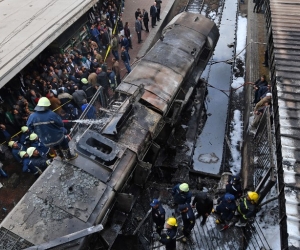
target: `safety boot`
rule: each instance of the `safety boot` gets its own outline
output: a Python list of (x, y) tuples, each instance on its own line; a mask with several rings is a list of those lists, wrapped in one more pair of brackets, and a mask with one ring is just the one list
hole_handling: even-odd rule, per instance
[(65, 157), (63, 151), (60, 149), (56, 150), (55, 151), (56, 155), (60, 157), (63, 162), (65, 159)]
[(66, 161), (70, 161), (78, 157), (78, 154), (77, 153), (73, 154), (75, 155), (71, 154), (70, 149), (66, 149), (68, 150), (63, 150), (63, 151), (65, 155), (65, 159)]

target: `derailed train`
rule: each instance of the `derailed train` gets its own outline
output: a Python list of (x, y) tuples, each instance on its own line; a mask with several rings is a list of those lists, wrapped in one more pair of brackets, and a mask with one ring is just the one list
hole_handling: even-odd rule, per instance
[[(133, 203), (134, 197), (124, 192), (124, 187), (130, 183), (143, 185), (151, 171), (152, 166), (159, 151), (159, 145), (165, 141), (171, 128), (176, 122), (181, 112), (191, 95), (214, 49), (219, 37), (219, 32), (214, 22), (198, 14), (183, 12), (175, 17), (165, 28), (160, 39), (116, 89), (115, 98), (106, 110), (102, 109), (100, 119), (90, 124), (83, 123), (76, 125), (73, 131), (71, 145), (79, 154), (78, 158), (70, 162), (63, 162), (56, 160), (48, 167), (1, 224), (0, 233), (1, 247), (5, 249), (23, 249), (30, 246), (43, 244), (101, 223), (104, 227), (100, 234), (108, 249), (112, 246)], [(85, 249), (87, 237), (65, 243), (66, 249)], [(106, 222), (113, 219), (113, 223)]]

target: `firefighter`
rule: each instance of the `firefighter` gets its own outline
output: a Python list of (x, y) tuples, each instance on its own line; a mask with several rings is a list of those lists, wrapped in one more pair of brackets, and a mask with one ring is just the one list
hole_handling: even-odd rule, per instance
[(213, 207), (213, 200), (208, 196), (206, 192), (199, 192), (195, 197), (193, 200), (192, 205), (193, 208), (196, 207), (198, 214), (197, 218), (200, 218), (198, 217), (202, 216), (201, 226), (203, 226), (205, 223), (207, 219), (207, 218), (211, 212)]
[(17, 141), (11, 141), (7, 144), (12, 148), (12, 154), (15, 159), (18, 163), (22, 163), (22, 160), (20, 156), (19, 157), (19, 152), (23, 150), (27, 150), (26, 149), (22, 144)]
[(182, 217), (183, 225), (183, 235), (186, 236), (182, 238), (182, 241), (185, 242), (187, 241), (186, 237), (189, 237), (192, 230), (195, 224), (195, 216), (191, 206), (190, 205), (190, 204), (185, 203), (187, 204), (181, 204), (178, 206), (178, 210), (180, 211)]
[(153, 236), (155, 240), (159, 240), (160, 242), (166, 246), (166, 250), (176, 250), (176, 243), (177, 227), (178, 227), (176, 218), (171, 217), (169, 218), (168, 218), (165, 225), (165, 229), (163, 232), (161, 236), (157, 233), (153, 233), (155, 234)]
[(218, 199), (219, 204), (216, 208), (215, 213), (219, 215), (219, 219), (216, 220), (217, 225), (218, 224), (225, 223), (225, 221), (230, 221), (233, 217), (235, 213), (236, 209), (235, 199), (234, 195), (227, 193), (225, 195)]
[(179, 205), (180, 204), (191, 203), (191, 196), (192, 196), (190, 191), (189, 190), (189, 185), (186, 183), (181, 183), (183, 184), (178, 184), (174, 186), (172, 190), (172, 194), (174, 201), (174, 203)]
[(228, 185), (227, 183), (226, 188), (226, 193), (229, 193), (234, 195), (236, 200), (240, 198), (242, 194), (242, 190), (241, 183), (239, 175), (236, 175), (229, 177)]
[(20, 137), (20, 143), (24, 145), (25, 147), (29, 147), (30, 143), (29, 139), (30, 133), (29, 128), (26, 126), (22, 126), (21, 129), (22, 133)]
[(45, 146), (41, 141), (36, 133), (31, 133), (29, 138), (31, 143), (31, 147), (35, 147), (39, 152), (42, 157), (47, 158), (49, 159), (54, 157), (55, 155), (50, 154), (50, 148)]
[(43, 171), (50, 165), (53, 160), (54, 159), (48, 159), (41, 156), (38, 150), (34, 147), (29, 147), (26, 152), (30, 158), (29, 166), (32, 167), (38, 168), (40, 175), (42, 171)]
[(27, 121), (27, 125), (31, 131), (34, 131), (38, 136), (46, 147), (53, 147), (56, 151), (57, 155), (63, 160), (69, 161), (78, 157), (77, 153), (73, 154), (71, 152), (68, 144), (68, 140), (64, 134), (64, 125), (60, 116), (49, 109), (51, 104), (47, 97), (40, 98), (36, 107), (35, 108), (35, 112), (30, 115)]
[(33, 175), (38, 176), (39, 174), (39, 172), (37, 168), (30, 164), (30, 160), (29, 156), (26, 151), (21, 151), (20, 150), (19, 155), (22, 159), (22, 170), (25, 174), (25, 172), (33, 173)]
[(152, 218), (154, 223), (155, 223), (156, 227), (156, 231), (160, 236), (161, 234), (161, 232), (164, 226), (165, 220), (165, 210), (161, 204), (160, 203), (158, 199), (153, 199), (153, 200), (150, 204), (150, 205), (152, 208)]
[(239, 204), (238, 209), (237, 209), (240, 215), (240, 219), (235, 225), (239, 227), (245, 227), (249, 218), (255, 217), (256, 213), (257, 204), (259, 199), (259, 194), (255, 192), (249, 191), (247, 194), (247, 196), (241, 199)]

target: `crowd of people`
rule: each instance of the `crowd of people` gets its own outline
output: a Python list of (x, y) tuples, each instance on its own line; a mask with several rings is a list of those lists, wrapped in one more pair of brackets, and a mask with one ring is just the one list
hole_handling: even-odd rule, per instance
[[(123, 25), (122, 14), (124, 7), (124, 1), (111, 0), (103, 2), (94, 12), (95, 20), (91, 25), (87, 37), (79, 43), (72, 44), (71, 50), (60, 53), (43, 52), (39, 57), (32, 62), (8, 84), (0, 90), (0, 100), (3, 105), (0, 111), (0, 139), (4, 142), (12, 144), (13, 152), (20, 151), (14, 154), (16, 161), (21, 162), (32, 154), (23, 154), (21, 158), (19, 152), (25, 152), (28, 147), (20, 141), (23, 134), (23, 130), (28, 124), (28, 119), (36, 113), (39, 101), (45, 97), (51, 102), (48, 109), (53, 111), (58, 115), (57, 120), (67, 121), (78, 119), (81, 113), (88, 107), (87, 119), (96, 119), (97, 110), (89, 103), (100, 86), (103, 92), (104, 100), (100, 100), (100, 104), (105, 107), (121, 80), (120, 59), (124, 64), (128, 74), (131, 70), (129, 50), (132, 46), (132, 35), (127, 21)], [(138, 42), (142, 42), (141, 35), (141, 30), (148, 32), (149, 13), (144, 9), (142, 13), (139, 8), (135, 13), (135, 31), (137, 32)], [(161, 0), (156, 0), (155, 7), (151, 7), (150, 17), (156, 21), (160, 21), (160, 14)], [(71, 130), (71, 123), (60, 124), (66, 134)], [(111, 51), (112, 55), (107, 63), (106, 53)], [(30, 168), (24, 167), (25, 172), (31, 169), (35, 174), (37, 171)], [(37, 133), (42, 141), (46, 135)], [(35, 133), (34, 129), (30, 128), (30, 133)], [(21, 136), (18, 134), (23, 127)]]
[[(202, 218), (200, 225), (204, 226), (209, 215), (211, 215), (216, 218), (216, 224), (223, 224), (225, 228), (232, 222), (234, 215), (238, 215), (239, 220), (234, 226), (242, 227), (246, 226), (248, 221), (256, 215), (259, 198), (259, 194), (255, 192), (249, 191), (244, 197), (239, 175), (235, 175), (230, 177), (226, 186), (226, 193), (217, 200), (217, 206), (213, 209), (213, 199), (205, 192), (199, 192), (195, 194), (193, 201), (192, 200), (192, 194), (187, 183), (180, 183), (174, 186), (172, 190), (172, 194), (175, 207), (175, 213), (180, 213), (182, 221), (182, 242), (185, 243), (190, 236), (196, 222), (196, 218)], [(166, 212), (161, 202), (157, 199), (153, 199), (150, 205), (152, 209), (152, 219), (156, 227), (156, 231), (153, 235), (154, 240), (159, 241), (166, 246), (166, 250), (176, 250), (176, 239), (178, 236), (178, 223), (175, 216), (170, 217), (165, 221)]]

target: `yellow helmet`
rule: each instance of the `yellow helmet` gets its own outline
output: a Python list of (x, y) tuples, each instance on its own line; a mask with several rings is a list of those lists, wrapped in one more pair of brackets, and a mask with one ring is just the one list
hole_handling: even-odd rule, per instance
[(36, 139), (38, 136), (37, 134), (33, 133), (29, 135), (31, 136), (28, 138), (32, 141)]
[(184, 192), (188, 192), (189, 190), (189, 185), (186, 183), (182, 183), (179, 187), (180, 190)]
[(179, 226), (177, 224), (177, 220), (175, 218), (171, 217), (169, 218), (168, 218), (166, 223), (171, 226)]
[(27, 153), (29, 156), (30, 158), (32, 156), (34, 151), (35, 151), (36, 148), (34, 147), (29, 147), (26, 152), (27, 152)]
[(27, 152), (25, 151), (20, 151), (19, 154), (22, 159)]
[(51, 105), (51, 104), (48, 98), (46, 97), (41, 97), (38, 102), (37, 106), (47, 107)]
[(24, 134), (28, 129), (28, 127), (26, 126), (22, 126), (21, 129), (21, 130)]
[(258, 193), (249, 191), (247, 194), (250, 200), (256, 203), (258, 202), (259, 198), (259, 194)]
[(47, 109), (51, 104), (48, 98), (46, 97), (41, 97), (38, 102), (38, 103), (35, 108), (34, 110), (39, 111), (43, 111), (47, 110)]
[(10, 141), (8, 144), (9, 147), (12, 147), (15, 142), (16, 141)]

